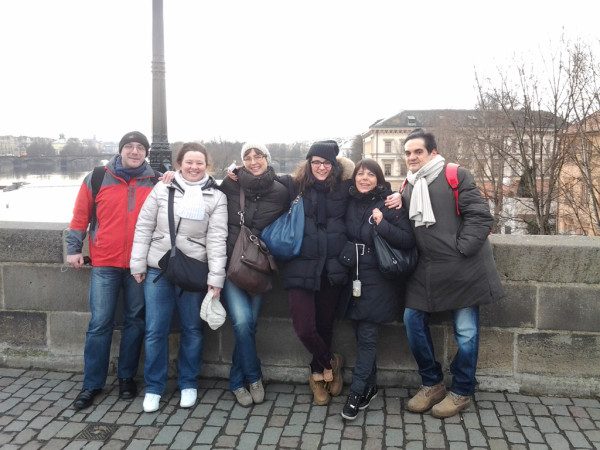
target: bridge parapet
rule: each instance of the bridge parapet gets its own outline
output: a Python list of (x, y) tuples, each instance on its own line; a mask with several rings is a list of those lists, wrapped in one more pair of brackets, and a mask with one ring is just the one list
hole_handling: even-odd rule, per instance
[[(573, 236), (491, 236), (497, 266), (507, 293), (505, 301), (482, 308), (480, 353), (478, 379), (481, 389), (549, 395), (600, 396), (600, 242), (600, 238)], [(0, 222), (0, 318), (0, 366), (82, 371), (84, 338), (90, 316), (88, 305), (89, 267), (77, 271), (63, 266), (65, 224)], [(308, 355), (294, 334), (288, 312), (287, 295), (277, 281), (274, 290), (266, 295), (261, 313), (257, 338), (265, 379), (269, 381), (305, 383), (307, 375)], [(382, 326), (378, 356), (378, 376), (382, 386), (418, 387), (419, 383), (416, 366), (407, 344), (404, 327), (400, 322)], [(229, 319), (218, 331), (205, 329), (204, 363), (201, 376), (227, 378), (233, 346), (233, 333)], [(456, 349), (449, 315), (440, 315), (432, 322), (432, 332), (439, 358), (446, 371)], [(356, 351), (353, 331), (350, 321), (340, 320), (335, 331), (334, 348), (346, 356), (345, 382), (350, 382)], [(171, 336), (171, 374), (174, 370), (179, 336), (175, 331)], [(118, 329), (112, 342), (111, 373), (115, 373), (119, 336)]]

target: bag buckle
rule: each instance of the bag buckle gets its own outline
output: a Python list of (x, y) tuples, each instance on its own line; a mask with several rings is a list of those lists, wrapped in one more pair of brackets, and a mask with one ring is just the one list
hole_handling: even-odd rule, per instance
[(365, 248), (365, 244), (357, 243), (356, 242), (357, 254), (360, 256), (364, 256)]

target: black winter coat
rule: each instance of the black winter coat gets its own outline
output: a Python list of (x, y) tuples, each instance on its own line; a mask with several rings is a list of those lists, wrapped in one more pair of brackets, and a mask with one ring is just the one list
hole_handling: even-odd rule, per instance
[[(459, 189), (459, 207), (460, 215), (457, 214), (455, 197), (446, 179), (444, 169), (429, 186), (429, 192), (436, 223), (430, 227), (422, 226), (414, 228), (414, 220), (410, 220), (415, 233), (419, 255), (419, 261), (415, 271), (408, 281), (406, 293), (406, 307), (428, 312), (449, 311), (494, 302), (504, 297), (504, 293), (495, 264), (488, 238), (493, 221), (489, 208), (476, 185), (472, 176), (466, 169), (459, 167), (458, 171)], [(403, 204), (409, 212), (413, 186), (407, 183), (403, 195)]]
[[(321, 274), (326, 274), (328, 280), (331, 285), (345, 285), (348, 280), (348, 269), (339, 262), (338, 257), (346, 241), (346, 229), (344, 220), (349, 198), (348, 189), (352, 181), (348, 179), (337, 184), (335, 189), (326, 193), (326, 227), (317, 225), (317, 193), (316, 189), (310, 189), (303, 193), (303, 198), (305, 217), (305, 225), (303, 241), (300, 255), (292, 260), (286, 263), (284, 271), (284, 289), (297, 288), (317, 291), (321, 289)], [(287, 185), (292, 199), (297, 195), (297, 190), (290, 176), (282, 176), (281, 181)]]
[[(359, 272), (358, 279), (362, 282), (361, 297), (353, 297), (351, 293), (351, 282), (344, 292), (339, 311), (342, 316), (355, 320), (363, 320), (375, 323), (385, 323), (401, 319), (400, 313), (403, 308), (405, 282), (401, 280), (391, 280), (384, 277), (378, 268), (377, 259), (372, 250), (374, 246), (373, 239), (373, 228), (376, 227), (378, 234), (394, 247), (399, 248), (409, 249), (415, 246), (415, 240), (411, 225), (405, 207), (399, 210), (384, 208), (384, 201), (391, 191), (379, 185), (375, 190), (366, 195), (358, 193), (353, 187), (351, 191), (351, 198), (346, 216), (347, 238), (351, 242), (364, 244), (369, 250), (358, 256), (359, 266)], [(379, 225), (368, 221), (374, 208), (380, 209), (383, 214), (383, 218)], [(350, 269), (351, 279), (356, 278), (356, 265)]]
[(228, 203), (228, 223), (227, 256), (230, 257), (240, 231), (240, 217), (238, 213), (240, 209), (240, 187), (244, 189), (245, 195), (245, 225), (255, 234), (259, 236), (263, 229), (288, 210), (289, 206), (287, 188), (277, 180), (277, 177), (272, 167), (268, 167), (267, 171), (259, 176), (254, 176), (243, 168), (238, 171), (238, 183), (226, 177), (220, 185), (220, 190), (226, 195)]

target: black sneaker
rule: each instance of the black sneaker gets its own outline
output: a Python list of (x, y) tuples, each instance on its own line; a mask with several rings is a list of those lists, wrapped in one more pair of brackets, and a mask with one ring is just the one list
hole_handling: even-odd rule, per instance
[(355, 419), (359, 411), (358, 406), (362, 399), (362, 396), (350, 390), (346, 403), (343, 408), (343, 410), (341, 414), (344, 419), (351, 420)]
[(376, 397), (378, 392), (377, 387), (378, 386), (371, 386), (367, 388), (366, 393), (362, 396), (360, 401), (358, 405), (358, 410), (363, 410), (367, 408), (370, 404), (371, 400), (372, 400)]

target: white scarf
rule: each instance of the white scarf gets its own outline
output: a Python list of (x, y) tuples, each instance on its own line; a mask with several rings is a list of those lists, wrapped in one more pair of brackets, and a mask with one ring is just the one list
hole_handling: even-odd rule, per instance
[(438, 154), (415, 173), (408, 171), (407, 176), (407, 181), (414, 186), (413, 189), (410, 203), (409, 218), (415, 221), (415, 227), (424, 226), (429, 227), (435, 224), (436, 220), (432, 208), (429, 193), (428, 185), (435, 180), (443, 169), (446, 160), (442, 156)]
[(175, 178), (180, 186), (184, 191), (184, 195), (176, 205), (175, 212), (180, 217), (195, 220), (203, 220), (205, 213), (205, 203), (203, 197), (202, 188), (208, 180), (208, 174), (205, 174), (202, 180), (195, 182), (191, 182), (187, 180), (181, 175), (181, 171), (177, 171), (175, 174)]

